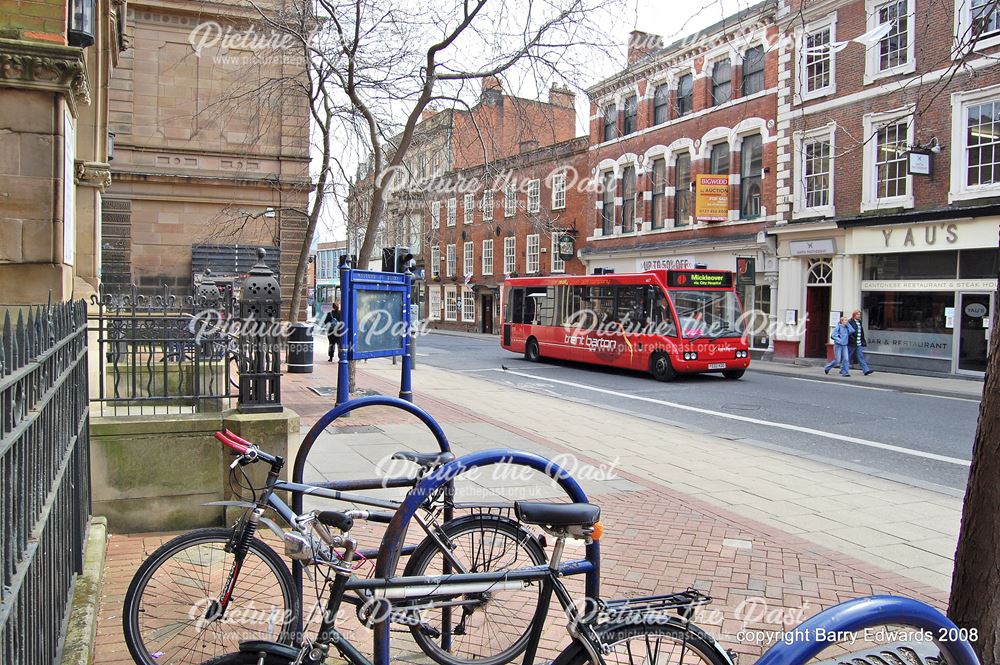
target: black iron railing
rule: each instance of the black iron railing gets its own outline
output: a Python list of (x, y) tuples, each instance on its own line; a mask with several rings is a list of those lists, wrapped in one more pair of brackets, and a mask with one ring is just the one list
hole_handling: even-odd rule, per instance
[(89, 427), (86, 306), (82, 301), (39, 307), (7, 308), (0, 336), (0, 522), (0, 662), (15, 665), (54, 662), (62, 643), (74, 576), (82, 571), (85, 534), (90, 512)]
[(94, 400), (100, 403), (103, 415), (131, 415), (206, 412), (227, 409), (236, 396), (235, 339), (231, 333), (236, 308), (231, 287), (226, 287), (215, 297), (208, 298), (203, 295), (177, 297), (166, 290), (156, 295), (143, 294), (133, 285), (125, 291), (108, 292), (103, 289), (93, 298), (90, 319), (91, 341), (96, 344), (99, 380)]

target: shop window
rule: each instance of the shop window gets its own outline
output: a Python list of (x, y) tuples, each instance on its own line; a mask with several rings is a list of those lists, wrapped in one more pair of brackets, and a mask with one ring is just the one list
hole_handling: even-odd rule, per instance
[(996, 279), (1000, 270), (1000, 249), (992, 248), (991, 249), (963, 250), (959, 252), (959, 279)]
[(917, 252), (876, 255), (865, 255), (863, 259), (863, 279), (868, 280), (942, 279), (955, 279), (957, 274), (958, 253), (954, 251), (942, 252)]
[(875, 291), (862, 293), (862, 306), (867, 316), (866, 339), (868, 343), (867, 352), (948, 360), (952, 358), (952, 329), (946, 327), (946, 309), (955, 306), (955, 296), (953, 292)]
[[(771, 287), (765, 284), (753, 287), (754, 291), (753, 309), (750, 314), (746, 315), (750, 322), (750, 343), (753, 348), (765, 349), (769, 346), (771, 298)], [(749, 303), (743, 302), (745, 309)]]

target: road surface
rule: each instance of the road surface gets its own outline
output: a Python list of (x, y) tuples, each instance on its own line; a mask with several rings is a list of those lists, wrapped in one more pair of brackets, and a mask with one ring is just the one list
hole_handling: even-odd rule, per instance
[(499, 347), (496, 338), (480, 338), (431, 333), (418, 341), (418, 362), (448, 370), (473, 373), (480, 378), (640, 417), (670, 423), (750, 445), (771, 447), (883, 477), (957, 494), (964, 491), (979, 407), (977, 400), (916, 394), (866, 386), (860, 373), (842, 381), (827, 381), (817, 370), (817, 380), (754, 371), (752, 367), (740, 381), (727, 381), (719, 375), (684, 376), (670, 383), (659, 383), (647, 375), (582, 364), (554, 361), (532, 363)]

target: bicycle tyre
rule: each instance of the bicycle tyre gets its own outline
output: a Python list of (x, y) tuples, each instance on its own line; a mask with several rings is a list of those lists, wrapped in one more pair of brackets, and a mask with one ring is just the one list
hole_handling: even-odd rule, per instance
[[(618, 655), (618, 649), (628, 641), (637, 637), (642, 638), (642, 646), (647, 648), (639, 650), (643, 655), (638, 662), (661, 662), (659, 649), (664, 638), (671, 644), (680, 645), (681, 654), (679, 658), (664, 660), (665, 665), (680, 663), (687, 665), (733, 665), (733, 661), (722, 647), (704, 630), (693, 624), (687, 624), (675, 617), (644, 618), (640, 621), (625, 621), (600, 625), (596, 630), (602, 641), (611, 646), (613, 651), (603, 655), (608, 665), (632, 662), (633, 650), (629, 647), (625, 647), (629, 660), (622, 660)], [(578, 640), (552, 661), (552, 665), (591, 665), (590, 656)], [(650, 638), (660, 638), (655, 642), (656, 654), (649, 654)], [(694, 655), (701, 660), (694, 661)]]
[[(198, 603), (206, 607), (211, 600), (218, 598), (232, 568), (233, 554), (224, 551), (233, 534), (232, 528), (202, 528), (181, 535), (163, 544), (146, 559), (135, 573), (127, 591), (123, 607), (123, 633), (130, 654), (138, 665), (192, 665), (237, 648), (240, 640), (268, 633), (267, 628), (280, 629), (276, 637), (278, 641), (287, 643), (293, 640), (299, 614), (299, 599), (286, 563), (272, 548), (256, 537), (252, 539), (223, 623), (210, 622), (205, 629), (197, 627)], [(255, 609), (254, 603), (258, 598), (270, 605), (269, 611)], [(255, 620), (263, 611), (268, 611), (266, 621)], [(155, 607), (156, 616), (148, 612)], [(191, 596), (196, 591), (201, 597)]]
[[(541, 599), (541, 584), (536, 584), (533, 588), (512, 592), (521, 595), (518, 600), (526, 609), (517, 615), (526, 621), (525, 628), (510, 645), (494, 654), (479, 653), (474, 657), (461, 657), (453, 651), (447, 651), (419, 626), (409, 626), (414, 639), (425, 654), (440, 665), (498, 665), (512, 661), (524, 651), (527, 646), (534, 611)], [(544, 564), (547, 560), (545, 552), (534, 535), (515, 520), (495, 515), (472, 515), (452, 520), (441, 527), (453, 543), (470, 534), (491, 532), (500, 534), (523, 551), (522, 555), (515, 554), (512, 563), (524, 567)], [(440, 550), (435, 541), (428, 536), (418, 546), (411, 556), (404, 570), (404, 576), (440, 575), (441, 567), (435, 565), (436, 571), (428, 572)], [(469, 572), (491, 572), (494, 568), (478, 566), (474, 560)], [(454, 622), (461, 610), (455, 610), (452, 617)], [(492, 597), (487, 603), (495, 601)]]

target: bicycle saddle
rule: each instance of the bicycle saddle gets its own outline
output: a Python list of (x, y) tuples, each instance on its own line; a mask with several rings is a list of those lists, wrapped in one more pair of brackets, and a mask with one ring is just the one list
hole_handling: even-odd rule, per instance
[(410, 451), (400, 451), (392, 454), (392, 459), (397, 460), (404, 460), (412, 462), (425, 469), (437, 467), (445, 464), (455, 459), (455, 455), (450, 452), (421, 453)]
[(594, 525), (600, 518), (600, 506), (588, 503), (547, 503), (525, 502), (517, 501), (515, 505), (515, 512), (519, 520), (528, 524), (545, 527), (566, 527), (577, 526), (588, 527)]

